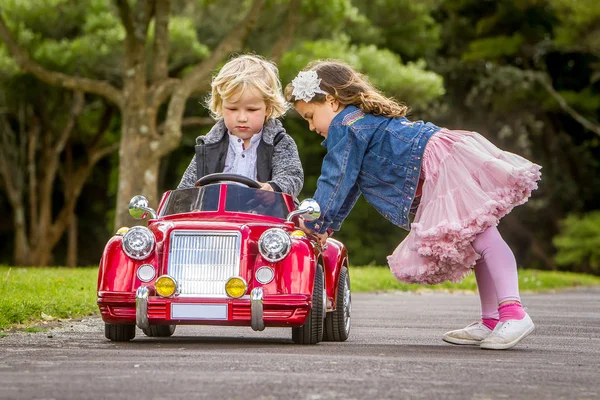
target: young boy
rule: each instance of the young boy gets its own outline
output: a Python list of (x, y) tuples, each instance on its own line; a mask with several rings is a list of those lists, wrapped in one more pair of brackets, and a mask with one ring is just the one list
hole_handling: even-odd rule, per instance
[(212, 82), (212, 92), (206, 104), (217, 122), (209, 133), (196, 139), (196, 154), (186, 170), (177, 189), (192, 187), (197, 180), (206, 175), (219, 172), (238, 174), (259, 181), (263, 190), (283, 192), (297, 197), (303, 185), (303, 171), (295, 142), (286, 132), (278, 118), (287, 111), (288, 106), (283, 97), (277, 68), (273, 63), (254, 55), (244, 55), (234, 58), (224, 65)]

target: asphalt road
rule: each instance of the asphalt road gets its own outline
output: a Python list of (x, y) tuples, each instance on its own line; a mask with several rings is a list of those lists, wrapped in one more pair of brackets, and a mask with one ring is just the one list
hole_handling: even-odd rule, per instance
[(47, 332), (29, 333), (12, 333), (0, 339), (0, 399), (338, 399), (600, 399), (600, 287), (549, 294), (523, 294), (523, 300), (537, 327), (535, 333), (513, 349), (501, 351), (484, 350), (471, 346), (455, 346), (442, 342), (441, 337), (446, 330), (462, 327), (478, 317), (477, 295), (434, 293), (412, 294), (353, 294), (352, 333), (348, 341), (341, 343), (323, 343), (313, 346), (299, 346), (292, 343), (290, 329), (268, 329), (258, 334), (249, 328), (190, 327), (180, 325), (172, 338), (158, 340), (145, 337), (140, 331), (134, 341), (127, 343), (111, 343), (104, 338), (102, 321), (97, 317), (68, 322)]

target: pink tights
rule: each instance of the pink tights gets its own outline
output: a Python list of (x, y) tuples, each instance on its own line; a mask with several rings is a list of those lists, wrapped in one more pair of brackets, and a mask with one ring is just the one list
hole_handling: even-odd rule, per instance
[(475, 274), (480, 298), (482, 319), (487, 320), (497, 320), (501, 318), (498, 309), (498, 304), (508, 301), (515, 301), (520, 302), (516, 261), (512, 251), (501, 236), (496, 226), (489, 228), (477, 236), (472, 244), (475, 250), (481, 257), (475, 266)]

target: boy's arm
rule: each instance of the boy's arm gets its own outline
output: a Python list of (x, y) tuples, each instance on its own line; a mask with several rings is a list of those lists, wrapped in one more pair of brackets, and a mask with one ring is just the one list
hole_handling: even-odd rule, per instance
[(191, 161), (189, 165), (185, 171), (179, 184), (176, 189), (180, 189), (194, 187), (194, 185), (197, 180), (197, 174), (196, 157), (194, 156)]
[(268, 182), (272, 186), (274, 190), (283, 192), (291, 195), (296, 198), (301, 191), (304, 181), (304, 175), (297, 148), (295, 141), (289, 135), (284, 133), (282, 138), (275, 144), (274, 148), (272, 164), (272, 180)]

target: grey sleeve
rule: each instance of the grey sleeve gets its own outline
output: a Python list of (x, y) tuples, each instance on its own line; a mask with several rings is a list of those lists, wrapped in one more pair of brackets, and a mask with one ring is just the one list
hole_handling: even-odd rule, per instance
[(197, 176), (196, 157), (194, 156), (191, 161), (189, 165), (185, 171), (179, 184), (176, 189), (180, 189), (194, 187), (194, 185), (197, 180)]
[(272, 177), (272, 181), (280, 188), (282, 192), (290, 194), (295, 198), (299, 195), (304, 183), (304, 175), (296, 143), (289, 134), (284, 135), (274, 149), (272, 164), (273, 168)]

